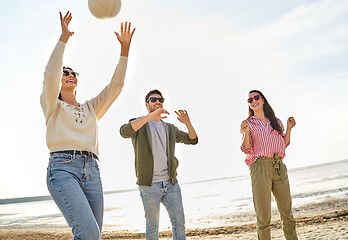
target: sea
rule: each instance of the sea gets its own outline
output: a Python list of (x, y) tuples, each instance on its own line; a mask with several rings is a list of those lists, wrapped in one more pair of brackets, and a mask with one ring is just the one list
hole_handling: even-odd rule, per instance
[[(250, 176), (244, 176), (230, 177), (185, 183), (180, 183), (182, 191), (186, 223), (187, 228), (197, 228), (218, 227), (249, 222), (254, 219), (253, 204), (250, 181)], [(293, 208), (332, 200), (348, 198), (348, 159), (339, 161), (288, 170), (292, 197)], [(66, 231), (68, 228), (64, 218), (50, 196), (37, 196), (33, 197), (6, 199), (0, 199), (0, 226), (15, 229), (21, 228), (38, 230)], [(104, 222), (103, 231), (117, 231), (144, 232), (145, 228), (144, 212), (138, 188), (104, 192), (105, 201)], [(165, 208), (161, 205), (160, 222), (160, 231), (169, 230), (171, 226), (169, 218)], [(276, 211), (276, 204), (272, 199), (272, 211)]]

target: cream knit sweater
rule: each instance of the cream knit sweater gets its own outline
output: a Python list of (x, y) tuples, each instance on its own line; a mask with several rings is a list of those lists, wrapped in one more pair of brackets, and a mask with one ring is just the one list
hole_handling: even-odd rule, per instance
[(66, 46), (63, 42), (59, 41), (53, 51), (45, 69), (43, 85), (43, 90), (40, 99), (41, 104), (46, 120), (47, 131), (46, 136), (47, 145), (50, 152), (66, 150), (81, 150), (92, 152), (98, 155), (98, 133), (97, 122), (105, 113), (114, 101), (119, 95), (123, 87), (128, 58), (121, 56), (111, 81), (102, 91), (99, 95), (85, 102), (78, 107), (72, 106), (58, 99), (60, 88), (60, 82), (62, 74), (63, 54)]

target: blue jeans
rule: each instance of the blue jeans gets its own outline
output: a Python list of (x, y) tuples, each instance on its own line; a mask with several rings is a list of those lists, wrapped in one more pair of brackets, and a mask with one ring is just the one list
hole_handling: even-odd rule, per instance
[(159, 240), (158, 233), (160, 206), (161, 201), (166, 208), (168, 212), (172, 226), (173, 239), (178, 240), (186, 240), (185, 226), (185, 222), (183, 206), (182, 201), (181, 191), (180, 187), (178, 183), (173, 186), (170, 180), (154, 183), (150, 186), (139, 186), (140, 196), (141, 196), (145, 212), (146, 224), (146, 240)]
[(102, 187), (97, 160), (90, 157), (63, 153), (52, 153), (50, 157), (47, 174), (47, 183), (48, 189), (52, 197), (64, 216), (68, 224), (72, 229), (74, 240), (97, 240), (101, 239), (101, 234), (103, 219), (103, 208), (104, 208)]

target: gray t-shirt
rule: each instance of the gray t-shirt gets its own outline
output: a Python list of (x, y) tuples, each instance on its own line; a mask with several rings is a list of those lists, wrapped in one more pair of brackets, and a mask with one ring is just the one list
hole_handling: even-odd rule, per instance
[(164, 123), (160, 121), (154, 121), (152, 120), (148, 122), (150, 127), (152, 140), (152, 150), (154, 162), (154, 166), (153, 177), (152, 183), (157, 182), (165, 181), (170, 179), (168, 170), (167, 151), (167, 144), (166, 133), (164, 125)]

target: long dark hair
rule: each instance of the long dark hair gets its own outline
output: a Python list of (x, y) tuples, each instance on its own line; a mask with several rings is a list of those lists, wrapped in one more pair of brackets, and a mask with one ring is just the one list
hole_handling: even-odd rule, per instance
[[(269, 104), (267, 100), (264, 95), (260, 91), (256, 90), (252, 90), (248, 93), (250, 94), (254, 92), (258, 93), (262, 98), (264, 102), (263, 109), (265, 116), (266, 117), (270, 120), (270, 124), (273, 129), (279, 132), (280, 135), (281, 133), (282, 135), (283, 131), (281, 127), (278, 122), (274, 112), (272, 108)], [(249, 105), (249, 110), (248, 119), (252, 116), (254, 116), (254, 112)]]

